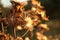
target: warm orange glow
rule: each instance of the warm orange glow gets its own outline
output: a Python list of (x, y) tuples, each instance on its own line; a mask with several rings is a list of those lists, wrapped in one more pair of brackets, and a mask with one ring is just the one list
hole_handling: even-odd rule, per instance
[(27, 28), (31, 31), (33, 30), (33, 24), (32, 26), (33, 22), (32, 19), (30, 17), (26, 17), (25, 20), (27, 22), (25, 26)]
[(41, 15), (42, 19), (47, 20), (49, 20), (46, 16), (45, 12), (46, 14), (46, 11), (41, 11)]
[(40, 32), (36, 32), (37, 40), (48, 40), (48, 38)]
[(46, 25), (48, 24), (40, 24), (39, 27), (41, 28), (45, 28), (43, 29), (49, 30), (48, 26)]
[(25, 40), (30, 40), (29, 37), (26, 37)]
[[(13, 11), (11, 12), (11, 18), (9, 14), (9, 17), (5, 17), (8, 18), (9, 22), (12, 22), (12, 25), (14, 29), (13, 31), (14, 31), (14, 38), (16, 38), (16, 40), (30, 40), (30, 38), (32, 38), (34, 35), (33, 34), (36, 33), (36, 38), (37, 38), (37, 40), (47, 40), (47, 36), (44, 35), (43, 33), (48, 30), (50, 29), (48, 28), (47, 24), (44, 24), (42, 23), (42, 20), (48, 21), (49, 19), (46, 17), (46, 11), (41, 8), (45, 8), (43, 6), (41, 6), (41, 3), (35, 0), (30, 0), (31, 3), (31, 9), (28, 10), (25, 10), (25, 7), (26, 5), (25, 5), (28, 0), (13, 0), (14, 2), (18, 2), (18, 3), (16, 3), (16, 5), (14, 4), (15, 8), (13, 7)], [(20, 37), (17, 37), (17, 35), (16, 35), (16, 30), (23, 31), (23, 33), (19, 34)], [(30, 37), (25, 37), (26, 34), (29, 33), (28, 35), (30, 35)], [(36, 30), (36, 32), (33, 32), (34, 30)], [(19, 5), (17, 5), (19, 3)], [(42, 29), (41, 31), (40, 29)], [(15, 24), (17, 24), (15, 25)], [(24, 31), (26, 31), (24, 32)], [(16, 8), (16, 9), (15, 8)], [(10, 14), (10, 13), (9, 13)], [(10, 23), (11, 24), (11, 23)], [(23, 30), (24, 30), (24, 31)], [(22, 34), (22, 35), (21, 35)], [(15, 40), (15, 39), (14, 40)]]
[(32, 26), (32, 22), (33, 23), (31, 18), (30, 17), (26, 17), (25, 19), (27, 23), (26, 26), (28, 27)]
[[(26, 21), (26, 23), (24, 29), (28, 29), (29, 31), (33, 32), (34, 26), (35, 26), (42, 21), (41, 20), (39, 20), (39, 16), (37, 16), (37, 14), (42, 16), (41, 16), (43, 20), (45, 20), (48, 21), (48, 18), (46, 17), (46, 14), (45, 15), (46, 11), (45, 10), (41, 10), (41, 8), (45, 8), (43, 6), (41, 6), (41, 3), (35, 0), (31, 0), (32, 3), (32, 5), (35, 5), (35, 6), (32, 6), (31, 10), (28, 11), (26, 11), (26, 13), (31, 14), (31, 13), (28, 13), (30, 11), (36, 12), (32, 14), (35, 14), (34, 16), (30, 16), (30, 15), (28, 16), (27, 14), (25, 14), (24, 20)], [(43, 35), (43, 33), (40, 33), (40, 32), (36, 32), (36, 35), (38, 40), (47, 40), (47, 37)], [(44, 28), (45, 30), (49, 30), (49, 28), (48, 27), (47, 24), (39, 24), (39, 26), (38, 26), (39, 28)], [(17, 6), (17, 9), (19, 9), (20, 8), (20, 10), (22, 10), (22, 12), (25, 12), (25, 11), (23, 11), (23, 9), (22, 9), (24, 7), (24, 2), (23, 1), (25, 1), (25, 0), (22, 0), (21, 3), (20, 3), (21, 5), (20, 6)], [(21, 26), (17, 26), (17, 29), (21, 30), (22, 29)], [(31, 40), (27, 37), (25, 38), (25, 40)], [(23, 17), (22, 15), (24, 14), (20, 15), (21, 17)], [(35, 6), (37, 6), (36, 8)], [(32, 18), (33, 17), (33, 19)], [(18, 1), (18, 0), (17, 0)]]
[(17, 37), (17, 39), (15, 40), (23, 40), (22, 37)]
[(24, 29), (20, 26), (17, 26), (18, 31), (19, 30), (20, 30)]
[(36, 11), (36, 8), (32, 7), (32, 11)]
[(36, 32), (36, 34), (37, 40), (42, 40), (43, 35), (39, 32)]
[(35, 5), (41, 8), (45, 8), (42, 6), (41, 7), (41, 3), (35, 0), (31, 0), (33, 5)]

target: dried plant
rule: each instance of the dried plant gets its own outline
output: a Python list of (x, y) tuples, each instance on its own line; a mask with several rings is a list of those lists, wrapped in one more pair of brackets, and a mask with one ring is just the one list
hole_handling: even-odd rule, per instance
[[(41, 3), (35, 0), (31, 0), (29, 1), (30, 3), (28, 5), (31, 4), (31, 9), (28, 10), (25, 10), (25, 7), (26, 5), (25, 5), (25, 2), (22, 0), (22, 2), (17, 2), (18, 0), (17, 1), (15, 0), (14, 1), (11, 1), (12, 4), (13, 6), (12, 9), (9, 10), (9, 12), (6, 14), (6, 18), (5, 19), (3, 17), (5, 23), (9, 26), (11, 25), (13, 29), (14, 35), (12, 40), (32, 40), (33, 36), (34, 36), (34, 30), (36, 30), (35, 35), (36, 35), (37, 40), (48, 40), (46, 36), (44, 36), (44, 34), (43, 34), (46, 31), (50, 29), (48, 27), (47, 24), (44, 24), (42, 23), (42, 20), (44, 20), (47, 21), (50, 20), (47, 18), (45, 13), (47, 12), (45, 10), (42, 9), (45, 7), (41, 6)], [(17, 34), (16, 34), (17, 30), (23, 31), (22, 30), (26, 30), (25, 34), (24, 32), (22, 33), (23, 35), (19, 34), (20, 36), (17, 36)], [(30, 36), (29, 37), (25, 37), (26, 34), (29, 33)], [(23, 33), (24, 33), (24, 34)], [(11, 38), (11, 37), (10, 38)]]

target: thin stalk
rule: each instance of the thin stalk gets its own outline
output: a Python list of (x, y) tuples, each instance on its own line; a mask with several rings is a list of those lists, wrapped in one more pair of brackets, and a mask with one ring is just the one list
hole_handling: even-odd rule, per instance
[(2, 28), (2, 32), (4, 35), (4, 29), (3, 22), (1, 22)]
[(21, 37), (24, 37), (29, 31), (28, 29)]

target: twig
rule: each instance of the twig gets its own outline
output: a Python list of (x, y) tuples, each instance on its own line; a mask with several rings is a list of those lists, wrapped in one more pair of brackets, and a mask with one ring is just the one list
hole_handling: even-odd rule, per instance
[(29, 28), (28, 30), (20, 37), (24, 37), (29, 31)]

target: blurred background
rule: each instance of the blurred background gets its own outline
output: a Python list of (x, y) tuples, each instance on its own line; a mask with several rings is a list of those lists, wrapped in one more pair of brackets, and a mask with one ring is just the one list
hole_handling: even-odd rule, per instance
[[(46, 23), (49, 25), (50, 29), (51, 30), (47, 32), (49, 36), (50, 34), (50, 36), (53, 35), (52, 39), (53, 38), (55, 37), (59, 38), (59, 39), (56, 40), (60, 40), (60, 5), (60, 0), (40, 0), (43, 6), (44, 4), (46, 11), (46, 15), (49, 16), (50, 21)], [(55, 40), (55, 39), (54, 38), (54, 40)]]
[[(41, 2), (41, 3), (45, 8), (47, 17), (49, 17), (49, 21), (44, 23), (48, 24), (48, 27), (51, 29), (49, 31), (45, 32), (46, 35), (50, 37), (55, 39), (56, 37), (57, 39), (58, 40), (59, 37), (59, 40), (60, 40), (60, 0), (37, 0)], [(0, 7), (2, 7), (3, 15), (1, 16), (5, 17), (7, 15), (5, 15), (9, 9), (10, 8), (4, 8), (1, 4), (0, 2)], [(8, 29), (10, 33), (12, 34), (12, 32), (10, 32), (11, 30), (12, 29)], [(0, 29), (1, 31), (1, 27)]]

